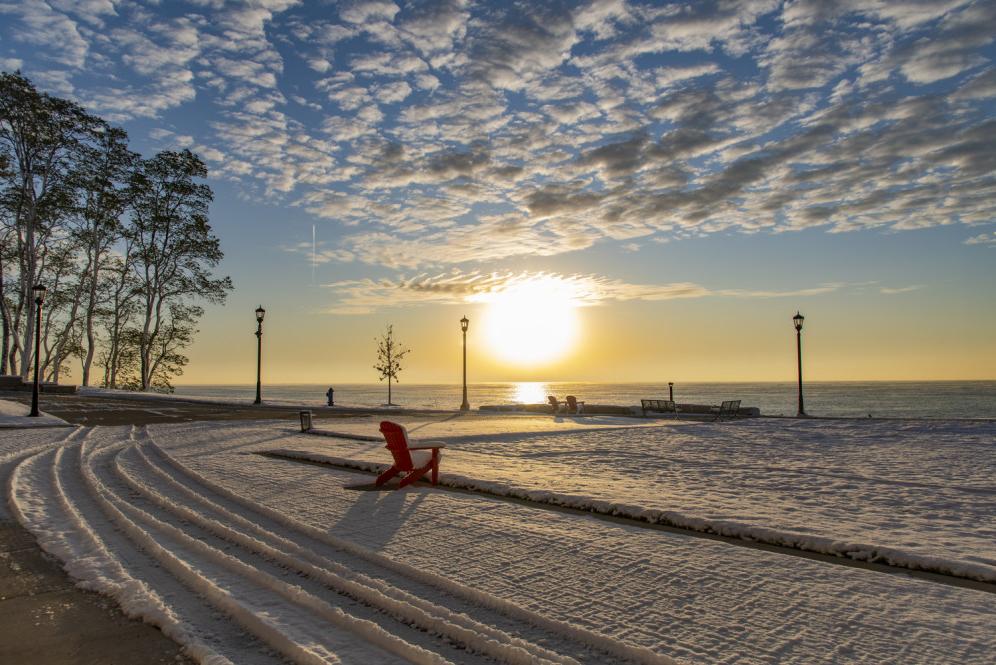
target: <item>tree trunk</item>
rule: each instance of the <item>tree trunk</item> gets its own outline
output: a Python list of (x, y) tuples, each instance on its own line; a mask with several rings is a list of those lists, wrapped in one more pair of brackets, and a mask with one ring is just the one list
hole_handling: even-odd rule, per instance
[[(4, 293), (4, 271), (2, 254), (0, 254), (0, 319), (2, 319), (2, 346), (0, 346), (0, 375), (7, 375), (8, 371), (8, 356), (10, 344), (10, 323), (9, 314)], [(2, 252), (2, 247), (0, 247), (0, 252)]]
[(91, 366), (95, 353), (95, 345), (94, 323), (97, 295), (97, 283), (99, 276), (99, 248), (95, 239), (92, 249), (94, 256), (92, 262), (92, 269), (89, 277), (90, 281), (89, 288), (89, 298), (86, 310), (85, 330), (87, 345), (86, 353), (83, 360), (81, 382), (83, 387), (89, 386)]
[(33, 254), (33, 242), (34, 232), (33, 227), (29, 226), (27, 237), (28, 253), (26, 264), (26, 268), (21, 280), (21, 297), (24, 302), (24, 310), (26, 314), (24, 321), (24, 331), (20, 351), (20, 371), (22, 380), (26, 382), (32, 378), (30, 374), (32, 365), (35, 328), (35, 304), (32, 291), (32, 287), (35, 279), (35, 258)]

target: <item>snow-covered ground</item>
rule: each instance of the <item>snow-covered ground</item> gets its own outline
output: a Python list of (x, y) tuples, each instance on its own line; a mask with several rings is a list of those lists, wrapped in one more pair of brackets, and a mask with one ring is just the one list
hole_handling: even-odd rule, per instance
[(13, 428), (68, 426), (66, 421), (39, 410), (40, 415), (36, 417), (29, 417), (30, 407), (17, 402), (6, 400), (0, 400), (0, 429)]
[[(446, 484), (542, 501), (864, 560), (879, 560), (910, 568), (930, 570), (996, 583), (996, 422), (748, 420), (724, 423), (653, 421), (650, 427), (623, 429), (646, 421), (621, 418), (575, 419), (533, 418), (529, 430), (516, 431), (516, 420), (477, 421), (470, 419), (428, 420), (406, 419), (413, 436), (441, 439), (449, 446), (443, 471)], [(385, 462), (382, 445), (302, 436), (284, 454), (343, 462)], [(377, 435), (377, 419), (371, 418), (328, 426), (343, 434)]]
[[(2, 449), (9, 506), (84, 585), (115, 596), (127, 611), (161, 627), (204, 663), (578, 663), (694, 661), (727, 663), (912, 662), (986, 663), (996, 651), (996, 594), (791, 556), (469, 492), (419, 486), (400, 491), (368, 491), (372, 475), (253, 454), (291, 448), (344, 459), (386, 462), (383, 444), (303, 435), (281, 421), (6, 431)], [(666, 509), (782, 528), (802, 526), (820, 537), (848, 527), (862, 541), (902, 540), (920, 529), (922, 542), (951, 544), (952, 558), (993, 565), (991, 522), (993, 439), (992, 426), (904, 424), (767, 423), (628, 425), (612, 420), (462, 418), (409, 424), (414, 437), (448, 440), (443, 475)], [(375, 435), (376, 419), (323, 421), (332, 430)], [(978, 518), (953, 521), (954, 502)], [(917, 493), (935, 496), (907, 506), (902, 499)], [(882, 521), (891, 500), (897, 525)], [(841, 527), (837, 514), (858, 524)]]

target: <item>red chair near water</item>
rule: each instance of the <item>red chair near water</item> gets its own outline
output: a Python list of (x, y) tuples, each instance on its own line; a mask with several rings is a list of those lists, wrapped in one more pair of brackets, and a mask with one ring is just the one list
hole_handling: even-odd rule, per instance
[(384, 435), (388, 449), (393, 455), (394, 463), (391, 467), (378, 476), (375, 482), (376, 486), (381, 486), (398, 474), (406, 473), (397, 488), (402, 488), (415, 482), (431, 470), (431, 483), (437, 485), (440, 449), (445, 448), (445, 444), (440, 442), (427, 442), (423, 445), (411, 446), (406, 429), (402, 425), (389, 421), (383, 421), (380, 425), (380, 431)]

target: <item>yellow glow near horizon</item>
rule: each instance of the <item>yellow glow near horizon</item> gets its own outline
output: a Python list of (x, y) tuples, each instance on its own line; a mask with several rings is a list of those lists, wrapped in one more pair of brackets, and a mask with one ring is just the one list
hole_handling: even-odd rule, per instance
[(576, 312), (577, 303), (572, 294), (566, 291), (562, 282), (552, 278), (542, 277), (516, 283), (500, 291), (488, 294), (486, 300), (489, 305), (485, 312), (483, 326), (488, 345), (494, 355), (505, 362), (518, 365), (533, 365), (549, 363), (561, 357), (572, 349), (578, 337), (578, 326)]
[(518, 403), (527, 404), (546, 403), (548, 393), (547, 384), (542, 382), (520, 382), (516, 384), (515, 391), (512, 401)]

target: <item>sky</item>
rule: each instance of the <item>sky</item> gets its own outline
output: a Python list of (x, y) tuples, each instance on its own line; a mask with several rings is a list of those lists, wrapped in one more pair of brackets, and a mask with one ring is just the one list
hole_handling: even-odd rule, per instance
[(255, 306), (264, 305), (264, 380), (282, 383), (374, 382), (375, 341), (388, 323), (411, 350), (401, 381), (457, 383), (461, 375), (461, 316), (467, 316), (470, 381), (794, 381), (797, 343), (791, 317), (802, 311), (805, 372), (810, 380), (991, 379), (996, 376), (996, 7), (992, 1), (692, 2), (361, 2), (22, 0), (0, 3), (0, 69), (19, 69), (42, 90), (71, 99), (126, 129), (139, 152), (191, 148), (207, 162), (215, 197), (210, 220), (227, 256), (220, 269), (237, 287), (224, 306), (208, 307), (181, 383), (249, 383), (255, 380)]

